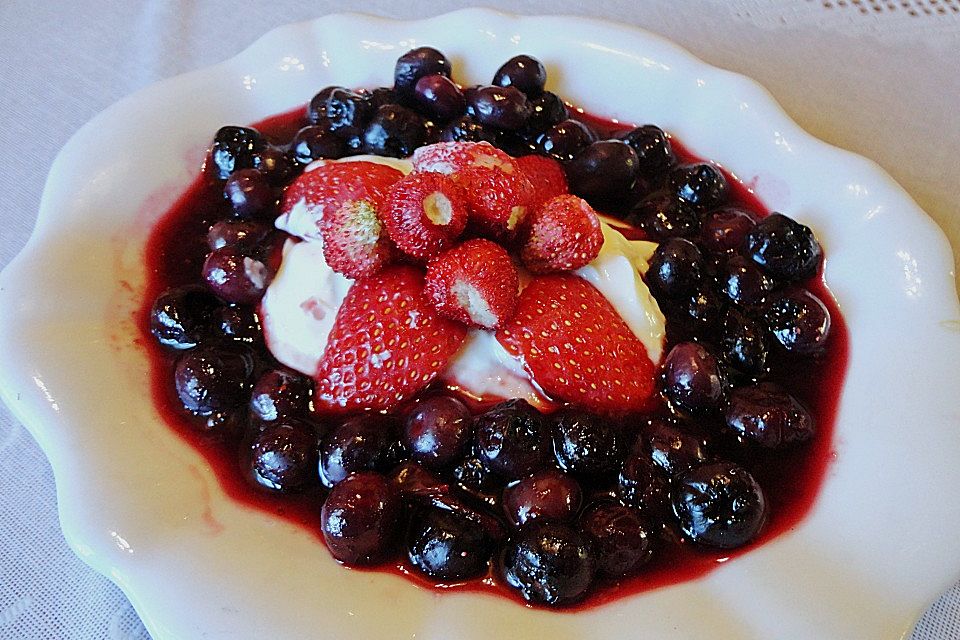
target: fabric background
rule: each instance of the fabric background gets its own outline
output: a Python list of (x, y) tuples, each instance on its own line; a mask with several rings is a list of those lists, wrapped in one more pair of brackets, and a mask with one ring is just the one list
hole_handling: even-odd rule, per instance
[[(521, 13), (562, 13), (588, 15), (640, 26), (667, 36), (710, 63), (746, 74), (764, 84), (797, 122), (819, 137), (872, 158), (893, 175), (947, 232), (956, 250), (960, 245), (960, 210), (955, 195), (960, 183), (960, 130), (955, 113), (960, 92), (960, 0), (713, 0), (682, 2), (675, 0), (598, 0), (589, 4), (575, 0), (499, 1), (486, 5)], [(435, 0), (429, 4), (384, 0), (242, 3), (219, 0), (201, 2), (149, 0), (129, 1), (0, 0), (0, 269), (23, 247), (33, 226), (46, 173), (57, 151), (77, 128), (114, 101), (154, 81), (229, 58), (272, 27), (347, 9), (401, 18), (423, 17), (471, 5), (461, 0)], [(58, 526), (54, 480), (49, 464), (25, 429), (0, 406), (0, 638), (140, 640), (149, 637), (119, 589), (87, 567), (68, 549)], [(913, 640), (960, 639), (960, 588), (958, 584), (933, 605), (915, 629)]]

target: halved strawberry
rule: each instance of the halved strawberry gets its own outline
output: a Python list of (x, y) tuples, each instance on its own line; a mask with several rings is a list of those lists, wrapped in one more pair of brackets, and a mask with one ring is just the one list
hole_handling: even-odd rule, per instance
[(552, 158), (538, 155), (527, 155), (516, 159), (515, 161), (521, 171), (531, 182), (534, 194), (532, 204), (534, 210), (547, 201), (557, 196), (569, 193), (568, 185), (562, 165)]
[(469, 240), (431, 260), (427, 270), (425, 294), (442, 315), (471, 325), (493, 330), (502, 325), (513, 313), (517, 303), (519, 284), (518, 272), (506, 250), (494, 242), (483, 239)]
[(343, 413), (368, 409), (376, 410), (389, 409), (410, 398), (437, 377), (460, 347), (467, 333), (464, 325), (441, 317), (423, 296), (424, 278), (421, 270), (411, 266), (392, 266), (375, 275), (357, 281), (350, 289), (340, 308), (316, 373), (315, 407), (319, 413)]
[(464, 169), (450, 176), (466, 193), (469, 213), (469, 225), (477, 234), (494, 239), (501, 243), (510, 244), (516, 239), (522, 222), (530, 212), (533, 195), (533, 188), (528, 179), (520, 172), (508, 173), (495, 168), (475, 166)]
[(585, 200), (573, 195), (562, 195), (549, 200), (533, 213), (524, 232), (524, 238), (521, 250), (521, 258), (525, 266), (533, 273), (546, 273), (578, 269), (597, 257), (604, 241), (599, 219), (595, 211)]
[(586, 281), (572, 274), (556, 274), (534, 278), (522, 292), (515, 315), (497, 334), (498, 341), (514, 356), (521, 357), (537, 385), (553, 399), (563, 400), (603, 414), (628, 414), (644, 410), (655, 391), (655, 369), (644, 346), (601, 293)]
[(401, 251), (419, 260), (427, 260), (450, 248), (466, 227), (468, 216), (465, 196), (460, 187), (447, 176), (433, 172), (413, 173), (392, 185), (381, 206), (380, 217), (391, 239)]
[(415, 172), (433, 172), (450, 175), (471, 167), (495, 168), (509, 174), (517, 173), (516, 160), (488, 142), (442, 142), (424, 146), (417, 149), (411, 158)]

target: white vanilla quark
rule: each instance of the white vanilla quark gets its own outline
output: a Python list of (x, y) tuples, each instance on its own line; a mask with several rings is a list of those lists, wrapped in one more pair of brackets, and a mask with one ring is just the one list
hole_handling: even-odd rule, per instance
[[(333, 271), (323, 259), (323, 246), (316, 221), (302, 200), (276, 220), (276, 227), (300, 239), (288, 241), (284, 248), (281, 266), (261, 302), (261, 319), (268, 348), (280, 363), (311, 377), (315, 374), (339, 308), (353, 281)], [(661, 359), (665, 337), (664, 317), (641, 277), (656, 247), (652, 242), (628, 240), (605, 220), (601, 220), (604, 243), (596, 259), (573, 273), (591, 283), (609, 302), (645, 347), (649, 357), (656, 364)], [(539, 405), (543, 399), (534, 386), (520, 359), (514, 357), (501, 346), (493, 332), (471, 327), (462, 346), (442, 375), (443, 382), (474, 398), (524, 398)], [(407, 175), (412, 169), (410, 161), (374, 156), (354, 156), (340, 161), (369, 161), (393, 166)], [(325, 162), (318, 161), (306, 167), (308, 172)]]

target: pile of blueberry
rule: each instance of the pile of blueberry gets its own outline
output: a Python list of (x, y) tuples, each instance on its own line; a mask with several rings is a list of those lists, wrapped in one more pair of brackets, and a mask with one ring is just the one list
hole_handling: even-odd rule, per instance
[[(196, 282), (166, 290), (153, 302), (150, 331), (170, 351), (176, 395), (197, 426), (239, 450), (244, 472), (255, 486), (274, 493), (322, 491), (321, 528), (330, 551), (341, 562), (358, 565), (389, 563), (401, 556), (433, 582), (457, 583), (493, 574), (531, 602), (562, 606), (580, 601), (596, 586), (636, 574), (661, 546), (680, 543), (710, 549), (732, 549), (754, 541), (770, 514), (769, 500), (743, 460), (773, 455), (811, 440), (815, 432), (814, 417), (790, 391), (768, 379), (792, 362), (822, 358), (831, 331), (826, 305), (803, 286), (818, 274), (822, 254), (810, 229), (779, 213), (766, 217), (729, 205), (730, 190), (722, 171), (708, 163), (680, 164), (664, 131), (648, 124), (607, 140), (570, 114), (559, 96), (546, 90), (544, 65), (527, 55), (504, 63), (489, 86), (461, 88), (450, 79), (450, 60), (434, 49), (420, 47), (397, 60), (394, 87), (363, 91), (328, 86), (310, 100), (306, 123), (286, 145), (276, 145), (251, 127), (223, 127), (215, 136), (208, 169), (226, 212), (203, 239), (204, 261)], [(647, 415), (614, 420), (569, 407), (547, 415), (520, 399), (478, 409), (437, 388), (392, 414), (363, 414), (335, 422), (312, 413), (313, 380), (279, 366), (264, 346), (255, 307), (277, 268), (284, 235), (270, 226), (281, 191), (312, 160), (367, 153), (403, 158), (425, 143), (456, 140), (487, 141), (514, 155), (540, 153), (562, 162), (572, 191), (634, 226), (659, 243), (645, 280), (668, 319), (668, 353), (662, 367), (661, 406)]]

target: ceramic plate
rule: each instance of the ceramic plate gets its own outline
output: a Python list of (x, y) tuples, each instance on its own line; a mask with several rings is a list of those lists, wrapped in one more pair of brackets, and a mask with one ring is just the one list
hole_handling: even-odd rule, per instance
[[(34, 236), (0, 277), (0, 381), (4, 399), (42, 445), (55, 470), (62, 525), (69, 543), (81, 557), (124, 589), (156, 640), (176, 638), (528, 638), (722, 637), (753, 638), (900, 638), (932, 599), (960, 575), (960, 512), (953, 492), (960, 483), (958, 411), (960, 325), (950, 249), (941, 231), (894, 182), (871, 162), (815, 140), (790, 121), (766, 92), (749, 79), (708, 66), (660, 37), (608, 23), (565, 17), (520, 17), (470, 9), (422, 21), (396, 22), (358, 15), (331, 16), (274, 30), (230, 61), (153, 85), (107, 109), (79, 131), (61, 152), (50, 171)], [(678, 136), (699, 156), (719, 160), (767, 204), (813, 226), (826, 247), (826, 277), (850, 328), (850, 364), (835, 431), (836, 456), (815, 507), (796, 529), (698, 579), (574, 614), (527, 609), (505, 599), (473, 594), (438, 594), (393, 575), (345, 570), (335, 563), (313, 534), (227, 499), (205, 460), (164, 424), (150, 401), (147, 359), (133, 322), (144, 280), (143, 245), (151, 226), (196, 174), (212, 134), (220, 125), (248, 123), (303, 103), (329, 83), (361, 87), (391, 84), (394, 59), (409, 48), (427, 44), (447, 52), (460, 83), (486, 82), (504, 60), (522, 51), (546, 62), (552, 89), (594, 113), (631, 122), (655, 122)]]

